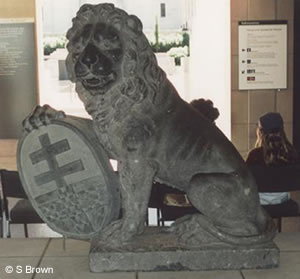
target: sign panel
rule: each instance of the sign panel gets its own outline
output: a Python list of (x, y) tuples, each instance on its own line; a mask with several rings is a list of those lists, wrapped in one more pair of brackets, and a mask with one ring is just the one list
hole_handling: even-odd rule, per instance
[(37, 103), (37, 85), (36, 62), (36, 52), (34, 30), (34, 23), (29, 21), (20, 22), (9, 20), (5, 21), (1, 20), (0, 23), (0, 138), (18, 138), (22, 132), (22, 121), (32, 110)]
[(241, 21), (239, 24), (239, 90), (270, 89), (283, 89), (287, 88), (287, 21)]

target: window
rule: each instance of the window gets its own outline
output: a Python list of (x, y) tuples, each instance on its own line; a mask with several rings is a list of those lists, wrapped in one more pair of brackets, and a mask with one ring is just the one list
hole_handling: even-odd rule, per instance
[(166, 4), (165, 3), (161, 3), (160, 6), (160, 11), (161, 17), (166, 17)]

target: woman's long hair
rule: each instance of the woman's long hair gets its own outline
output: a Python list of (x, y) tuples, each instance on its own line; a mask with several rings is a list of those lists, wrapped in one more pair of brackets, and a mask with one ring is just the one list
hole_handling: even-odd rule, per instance
[(257, 127), (257, 139), (255, 147), (262, 147), (263, 151), (264, 160), (267, 165), (279, 165), (293, 163), (297, 162), (297, 152), (293, 145), (289, 142), (283, 129), (283, 128), (276, 130), (271, 132), (265, 133), (261, 127)]

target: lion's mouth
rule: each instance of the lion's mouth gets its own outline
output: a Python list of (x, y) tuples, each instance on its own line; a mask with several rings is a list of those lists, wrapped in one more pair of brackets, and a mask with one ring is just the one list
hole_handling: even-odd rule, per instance
[(116, 74), (113, 72), (110, 73), (110, 74), (98, 77), (92, 76), (94, 77), (81, 78), (83, 86), (87, 89), (89, 90), (93, 89), (92, 90), (102, 89), (106, 88), (109, 84), (113, 83), (116, 79)]

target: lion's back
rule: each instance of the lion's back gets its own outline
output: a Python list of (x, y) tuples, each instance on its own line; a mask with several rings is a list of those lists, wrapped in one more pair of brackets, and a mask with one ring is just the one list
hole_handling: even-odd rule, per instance
[(242, 158), (232, 144), (216, 126), (192, 108), (189, 104), (183, 103), (173, 114), (159, 122), (160, 124), (157, 128), (152, 143), (152, 147), (149, 155), (159, 164), (159, 171), (158, 175), (161, 180), (170, 180), (175, 183), (181, 185), (185, 188), (184, 184), (188, 182), (192, 176), (198, 173), (226, 173), (235, 171), (244, 165)]

